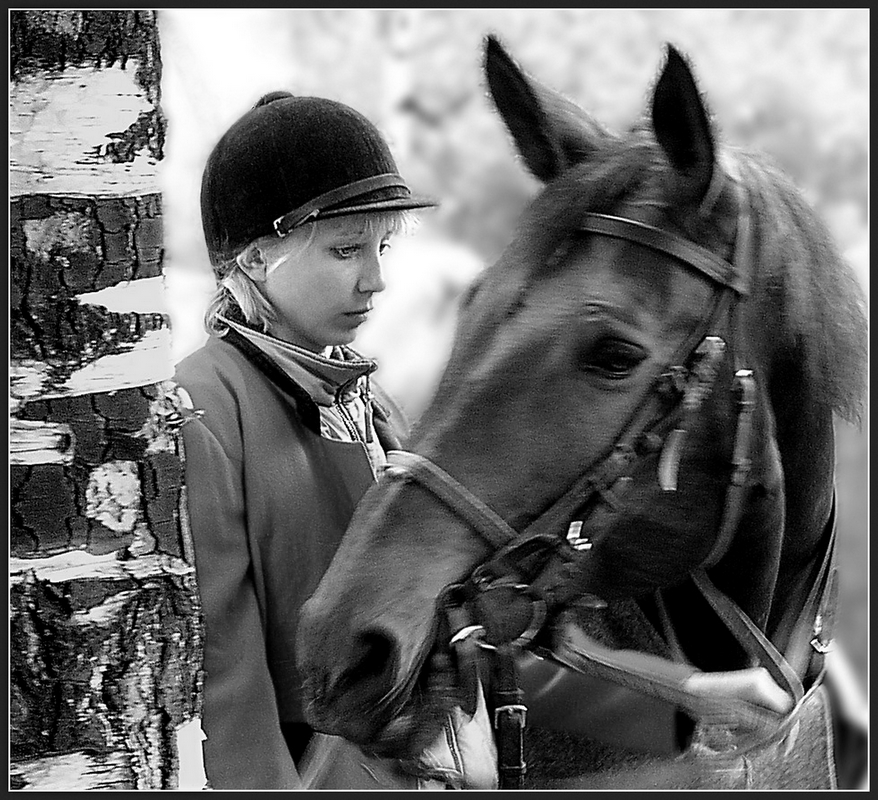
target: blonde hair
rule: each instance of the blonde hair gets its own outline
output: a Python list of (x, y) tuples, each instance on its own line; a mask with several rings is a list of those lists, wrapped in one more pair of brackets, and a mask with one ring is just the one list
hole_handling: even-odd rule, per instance
[[(267, 332), (276, 318), (275, 310), (260, 290), (257, 282), (250, 278), (242, 268), (238, 258), (248, 248), (244, 247), (235, 257), (215, 267), (217, 287), (207, 306), (204, 316), (204, 327), (209, 334), (223, 336), (229, 328), (223, 319), (240, 315), (252, 327)], [(389, 210), (350, 215), (347, 219), (355, 216), (362, 219), (364, 232), (371, 233), (378, 229), (385, 228), (395, 235), (412, 233), (418, 218), (409, 210)], [(292, 256), (302, 258), (315, 239), (320, 219), (295, 229), (282, 239), (269, 235), (256, 240), (270, 252), (274, 251), (281, 242), (287, 243), (296, 238), (301, 244)], [(345, 219), (345, 216), (326, 219)], [(290, 256), (289, 250), (285, 250), (285, 256)]]

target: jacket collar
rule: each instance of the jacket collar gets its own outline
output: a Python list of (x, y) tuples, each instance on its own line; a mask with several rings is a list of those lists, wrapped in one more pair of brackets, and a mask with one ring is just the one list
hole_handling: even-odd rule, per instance
[(322, 406), (330, 406), (336, 401), (343, 401), (354, 391), (359, 380), (375, 371), (377, 363), (364, 357), (348, 346), (334, 346), (325, 354), (318, 354), (256, 330), (237, 320), (221, 317), (222, 321), (265, 354), (290, 378), (305, 390), (314, 402)]

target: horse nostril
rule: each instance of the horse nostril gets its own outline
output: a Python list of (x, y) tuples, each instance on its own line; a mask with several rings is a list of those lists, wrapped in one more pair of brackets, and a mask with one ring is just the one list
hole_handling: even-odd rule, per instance
[(387, 635), (379, 631), (372, 630), (364, 633), (360, 636), (354, 650), (353, 666), (351, 670), (360, 680), (379, 678), (385, 673), (392, 664), (394, 645)]
[(350, 654), (350, 661), (337, 664), (337, 680), (332, 689), (332, 694), (336, 697), (358, 698), (358, 702), (370, 705), (379, 704), (394, 684), (394, 676), (397, 649), (391, 638), (381, 631), (369, 630), (358, 636)]

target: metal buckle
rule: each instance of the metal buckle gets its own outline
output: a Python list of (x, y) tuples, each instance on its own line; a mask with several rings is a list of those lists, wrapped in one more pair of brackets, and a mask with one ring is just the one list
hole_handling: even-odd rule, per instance
[[(536, 594), (529, 584), (498, 578), (489, 574), (485, 574), (480, 566), (471, 577), (472, 582), (482, 595), (496, 589), (505, 589), (521, 593), (530, 601), (531, 613), (531, 619), (526, 629), (516, 638), (508, 643), (516, 645), (525, 646), (529, 644), (544, 625), (548, 616), (548, 609), (545, 599)], [(486, 649), (497, 649), (486, 643), (479, 644)]]
[(273, 228), (278, 237), (282, 238), (286, 236), (290, 232), (288, 231), (285, 232), (281, 230), (280, 225), (284, 221), (285, 215), (274, 220), (273, 224)]
[(570, 523), (566, 536), (566, 540), (571, 547), (577, 551), (586, 551), (592, 549), (593, 543), (590, 537), (580, 537), (584, 522), (577, 520)]
[(498, 649), (494, 646), (484, 641), (484, 636), (486, 632), (484, 627), (480, 625), (470, 625), (462, 628), (453, 635), (449, 641), (449, 645), (454, 645), (471, 637), (478, 648), (492, 651)]
[(278, 237), (283, 238), (289, 234), (292, 230), (301, 225), (318, 216), (320, 212), (320, 208), (315, 208), (301, 218), (297, 220), (285, 230), (281, 230), (281, 225), (290, 214), (284, 215), (274, 220), (273, 225), (274, 230)]
[(494, 727), (499, 728), (499, 718), (500, 714), (507, 714), (512, 717), (516, 718), (522, 730), (526, 725), (526, 719), (527, 709), (525, 705), (517, 704), (508, 704), (497, 707), (494, 711)]

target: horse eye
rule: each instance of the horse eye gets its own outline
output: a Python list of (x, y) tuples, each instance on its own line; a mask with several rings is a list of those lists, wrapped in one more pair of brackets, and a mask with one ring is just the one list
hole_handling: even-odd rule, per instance
[(603, 338), (582, 354), (581, 363), (581, 368), (586, 371), (596, 372), (603, 377), (614, 379), (622, 379), (629, 376), (634, 370), (648, 355), (642, 347), (631, 342), (615, 338)]

